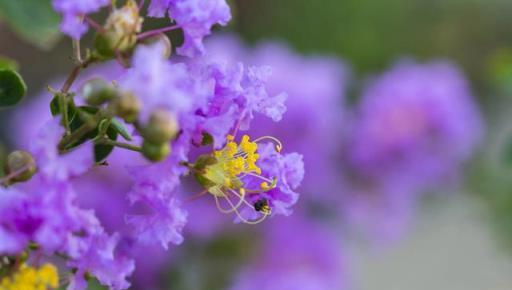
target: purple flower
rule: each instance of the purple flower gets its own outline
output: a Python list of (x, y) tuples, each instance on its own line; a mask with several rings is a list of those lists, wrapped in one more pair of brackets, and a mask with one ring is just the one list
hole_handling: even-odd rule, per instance
[(231, 18), (230, 9), (225, 0), (152, 0), (149, 7), (149, 15), (156, 17), (163, 17), (168, 13), (171, 18), (175, 20), (177, 24), (183, 29), (185, 40), (184, 44), (177, 50), (182, 55), (191, 57), (204, 53), (204, 47), (202, 43), (202, 39), (211, 33), (212, 26), (216, 24), (226, 25)]
[(169, 243), (180, 244), (183, 240), (181, 232), (187, 221), (187, 212), (180, 207), (180, 203), (177, 199), (176, 194), (179, 183), (179, 178), (184, 169), (172, 167), (180, 165), (173, 165), (171, 157), (171, 159), (159, 164), (144, 166), (130, 168), (134, 184), (128, 195), (131, 205), (137, 205), (144, 212), (140, 213), (127, 215), (126, 222), (133, 227), (138, 241), (144, 244), (161, 244), (164, 249), (167, 249)]
[(186, 65), (182, 63), (173, 64), (163, 56), (165, 48), (161, 43), (157, 43), (151, 46), (139, 46), (134, 54), (133, 65), (120, 79), (119, 84), (122, 89), (129, 91), (138, 97), (143, 103), (141, 115), (142, 121), (145, 122), (149, 116), (149, 114), (157, 108), (169, 110), (177, 115), (191, 111), (203, 103), (209, 88), (202, 85), (191, 77)]
[(432, 188), (456, 176), (463, 161), (470, 157), (481, 138), (483, 127), (481, 117), (474, 102), (467, 82), (459, 70), (450, 63), (438, 62), (427, 64), (418, 64), (403, 60), (382, 76), (371, 83), (363, 94), (352, 129), (348, 155), (351, 163), (357, 172), (380, 183), (400, 184), (404, 187), (422, 189)]
[(70, 267), (76, 268), (77, 272), (74, 274), (70, 284), (67, 290), (82, 290), (87, 289), (87, 283), (85, 279), (85, 273), (88, 272), (98, 279), (100, 283), (109, 287), (114, 290), (127, 289), (131, 284), (126, 281), (126, 277), (130, 275), (134, 270), (135, 266), (133, 260), (115, 254), (115, 249), (119, 239), (117, 235), (109, 236), (103, 232), (99, 231), (88, 238), (87, 246), (80, 256), (68, 263)]
[(309, 199), (331, 200), (339, 196), (344, 186), (343, 180), (340, 176), (340, 163), (337, 158), (340, 154), (343, 140), (342, 135), (345, 124), (344, 108), (345, 86), (348, 74), (344, 64), (334, 58), (315, 56), (301, 56), (283, 44), (270, 42), (257, 45), (254, 49), (248, 49), (234, 36), (227, 35), (219, 37), (213, 37), (206, 44), (209, 58), (216, 62), (236, 63), (239, 59), (251, 65), (269, 65), (272, 69), (272, 75), (266, 79), (266, 89), (269, 95), (278, 95), (283, 91), (287, 92), (286, 112), (278, 123), (258, 114), (254, 119), (255, 126), (250, 127), (250, 135), (254, 137), (268, 135), (275, 136), (283, 142), (285, 151), (298, 151), (304, 156), (304, 162), (308, 171), (301, 186), (302, 197)]
[(111, 1), (109, 0), (52, 0), (54, 9), (62, 15), (62, 20), (60, 28), (62, 32), (75, 39), (80, 39), (82, 35), (87, 32), (88, 27), (83, 18), (86, 14), (97, 12), (101, 8), (109, 5)]
[(39, 172), (48, 179), (59, 181), (64, 181), (72, 177), (82, 174), (92, 167), (94, 163), (94, 156), (93, 145), (90, 141), (79, 146), (64, 154), (60, 154), (58, 148), (58, 144), (64, 134), (64, 128), (61, 126), (59, 118), (54, 118), (45, 124), (33, 141), (31, 151), (35, 158)]
[(234, 290), (290, 290), (294, 289), (309, 290), (320, 290), (345, 289), (347, 283), (342, 254), (340, 250), (341, 245), (336, 236), (326, 229), (308, 220), (294, 216), (287, 219), (274, 220), (267, 225), (264, 232), (263, 244), (251, 264), (243, 268), (233, 284), (229, 289)]
[(29, 241), (37, 242), (44, 251), (50, 253), (57, 250), (64, 250), (68, 247), (67, 242), (68, 236), (72, 233), (82, 231), (85, 225), (81, 222), (84, 212), (75, 205), (75, 194), (72, 188), (66, 183), (47, 182), (41, 175), (37, 174), (28, 182), (2, 190), (0, 198), (0, 213), (2, 217), (0, 224), (1, 231), (7, 241), (16, 240), (16, 248), (7, 243), (7, 248), (0, 248), (0, 252), (17, 252), (25, 248)]
[(286, 110), (284, 103), (286, 98), (286, 94), (269, 95), (266, 90), (266, 82), (271, 73), (269, 67), (260, 66), (262, 67), (253, 66), (246, 68), (242, 63), (230, 64), (225, 62), (221, 62), (203, 60), (191, 64), (191, 70), (206, 82), (212, 84), (213, 88), (207, 100), (208, 106), (200, 110), (200, 116), (203, 117), (199, 124), (198, 130), (209, 133), (213, 138), (215, 148), (220, 148), (224, 143), (228, 133), (238, 129), (245, 130), (249, 130), (251, 121), (255, 118), (255, 112), (271, 119), (275, 122), (279, 121)]

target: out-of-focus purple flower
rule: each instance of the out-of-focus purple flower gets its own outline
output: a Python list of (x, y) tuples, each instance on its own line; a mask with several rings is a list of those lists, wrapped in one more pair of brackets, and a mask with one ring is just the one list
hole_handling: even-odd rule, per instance
[(126, 289), (131, 285), (126, 279), (134, 270), (135, 266), (133, 261), (124, 257), (115, 254), (115, 249), (119, 239), (118, 235), (108, 236), (104, 232), (100, 231), (91, 236), (88, 241), (86, 249), (81, 253), (79, 257), (75, 257), (69, 264), (69, 266), (77, 269), (68, 288), (70, 290), (82, 290), (87, 289), (87, 283), (85, 279), (85, 273), (88, 272), (98, 279), (102, 284), (107, 286), (114, 290)]
[(166, 109), (178, 115), (181, 113), (189, 112), (204, 103), (209, 88), (203, 86), (191, 77), (186, 65), (182, 63), (173, 64), (169, 60), (165, 59), (164, 54), (165, 47), (160, 43), (149, 46), (139, 46), (136, 51), (133, 58), (133, 65), (120, 79), (119, 84), (122, 89), (129, 91), (139, 98), (143, 102), (142, 110), (140, 115), (142, 122), (146, 121), (150, 113), (156, 109)]
[(155, 17), (163, 17), (168, 13), (170, 17), (176, 21), (177, 25), (183, 29), (185, 41), (183, 45), (177, 51), (182, 55), (191, 57), (204, 53), (204, 47), (202, 42), (203, 38), (211, 33), (211, 29), (213, 25), (218, 24), (225, 26), (231, 18), (231, 14), (230, 9), (225, 0), (152, 0), (148, 9), (148, 15)]
[(342, 141), (341, 135), (345, 126), (343, 105), (347, 78), (347, 69), (338, 59), (315, 56), (303, 56), (294, 52), (284, 45), (277, 43), (263, 43), (252, 49), (248, 49), (236, 38), (230, 35), (211, 38), (206, 44), (208, 53), (207, 57), (217, 62), (235, 63), (240, 59), (251, 65), (269, 65), (272, 69), (272, 75), (267, 77), (266, 86), (269, 95), (275, 95), (285, 91), (288, 96), (286, 103), (286, 112), (278, 124), (262, 116), (256, 116), (254, 122), (258, 126), (251, 126), (249, 133), (255, 137), (269, 135), (275, 136), (283, 142), (285, 151), (296, 151), (301, 153), (304, 157), (305, 166), (308, 171), (301, 186), (302, 197), (316, 199), (324, 199), (339, 195), (344, 185), (339, 173), (340, 169), (339, 163)]
[(177, 199), (177, 187), (179, 186), (180, 168), (173, 168), (174, 165), (169, 160), (159, 164), (144, 166), (130, 168), (134, 184), (128, 196), (132, 205), (137, 204), (146, 212), (134, 215), (128, 215), (126, 218), (127, 223), (134, 227), (136, 238), (143, 244), (161, 244), (164, 249), (167, 249), (169, 243), (180, 244), (183, 240), (181, 232), (187, 221), (187, 212), (180, 207), (180, 203)]
[(321, 290), (344, 289), (347, 284), (340, 242), (338, 238), (329, 231), (309, 220), (299, 218), (295, 216), (285, 219), (274, 220), (266, 225), (262, 245), (255, 256), (255, 260), (241, 271), (233, 284), (229, 289), (234, 290), (290, 290), (294, 289), (309, 290)]
[(481, 117), (473, 100), (468, 83), (456, 67), (446, 62), (437, 62), (426, 64), (418, 64), (403, 60), (382, 76), (370, 84), (363, 94), (352, 129), (348, 155), (349, 160), (358, 173), (384, 184), (395, 186), (399, 184), (414, 191), (429, 189), (456, 176), (462, 162), (469, 158), (482, 137), (483, 128)]
[(7, 241), (17, 240), (14, 248), (9, 242), (6, 248), (0, 247), (0, 252), (18, 252), (24, 249), (30, 241), (36, 242), (46, 252), (50, 253), (57, 250), (64, 250), (68, 248), (67, 241), (70, 234), (76, 232), (80, 232), (86, 226), (82, 222), (82, 218), (85, 212), (76, 206), (75, 193), (69, 184), (61, 182), (49, 182), (39, 174), (36, 174), (29, 182), (3, 189), (0, 198), (0, 213), (2, 217), (0, 225)]
[(40, 130), (39, 134), (34, 139), (31, 151), (34, 155), (39, 172), (47, 178), (52, 180), (61, 181), (67, 180), (71, 177), (79, 175), (85, 172), (93, 166), (94, 162), (94, 156), (93, 145), (90, 141), (73, 149), (65, 154), (60, 154), (58, 150), (58, 143), (64, 134), (64, 129), (60, 124), (60, 118), (54, 118), (46, 123)]
[(109, 5), (112, 2), (109, 0), (53, 0), (53, 8), (62, 15), (62, 20), (60, 28), (62, 32), (75, 39), (80, 39), (82, 35), (87, 32), (88, 26), (83, 19), (86, 14), (97, 12), (101, 8)]

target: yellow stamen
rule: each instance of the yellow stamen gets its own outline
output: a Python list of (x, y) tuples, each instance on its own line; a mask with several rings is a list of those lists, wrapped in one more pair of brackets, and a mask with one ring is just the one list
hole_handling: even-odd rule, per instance
[(4, 277), (0, 282), (0, 290), (18, 290), (22, 289), (27, 290), (37, 290), (56, 289), (59, 285), (58, 280), (58, 273), (57, 269), (54, 265), (47, 263), (38, 269), (24, 264), (20, 265), (19, 269), (14, 274), (9, 277)]

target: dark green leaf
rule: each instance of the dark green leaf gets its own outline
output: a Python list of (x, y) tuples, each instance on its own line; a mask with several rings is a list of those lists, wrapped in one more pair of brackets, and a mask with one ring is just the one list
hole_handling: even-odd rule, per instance
[(52, 116), (55, 116), (59, 114), (60, 112), (58, 97), (58, 95), (55, 95), (52, 99), (50, 103), (50, 109)]
[(23, 80), (20, 75), (16, 72), (12, 70), (8, 69), (0, 69), (0, 107), (11, 106), (17, 103), (22, 99), (25, 94), (27, 89), (25, 84)]
[[(106, 159), (112, 152), (114, 148), (114, 146), (108, 145), (95, 145), (94, 150), (95, 156), (95, 160), (96, 162), (100, 162)], [(114, 141), (116, 140), (118, 135), (116, 130), (111, 126), (110, 126), (107, 131), (107, 135), (110, 139)]]
[(124, 139), (128, 141), (132, 141), (132, 137), (131, 134), (130, 134), (122, 123), (115, 119), (112, 119), (111, 125)]
[(52, 8), (50, 0), (0, 0), (0, 18), (4, 19), (12, 28), (16, 32), (25, 40), (43, 49), (48, 49), (56, 43), (59, 35), (59, 16)]

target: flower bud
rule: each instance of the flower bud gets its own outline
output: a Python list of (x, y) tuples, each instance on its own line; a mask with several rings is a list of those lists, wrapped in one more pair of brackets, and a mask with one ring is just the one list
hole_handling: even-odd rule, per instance
[(143, 20), (140, 16), (138, 6), (136, 2), (132, 0), (128, 0), (122, 8), (118, 9), (114, 9), (107, 19), (104, 29), (101, 33), (97, 35), (95, 42), (95, 47), (100, 54), (104, 56), (113, 56), (116, 51), (123, 52), (128, 51), (134, 47), (137, 41), (137, 35), (141, 30)]
[(82, 88), (82, 96), (85, 100), (87, 104), (93, 106), (97, 106), (101, 105), (110, 100), (115, 96), (115, 88), (110, 84), (104, 80), (99, 78), (95, 78), (88, 81)]
[(125, 120), (126, 122), (131, 123), (136, 120), (141, 109), (142, 105), (139, 99), (134, 95), (128, 92), (122, 92), (124, 93), (119, 93), (117, 97), (113, 99), (109, 106), (113, 114)]
[(158, 144), (167, 142), (171, 140), (175, 137), (178, 132), (179, 128), (175, 115), (165, 110), (160, 109), (155, 111), (151, 114), (146, 126), (143, 130), (142, 134), (145, 140), (152, 143)]
[(167, 143), (156, 144), (149, 142), (145, 140), (143, 143), (142, 148), (142, 152), (143, 154), (148, 160), (156, 162), (164, 159), (170, 154), (171, 150), (170, 144), (166, 142)]
[(163, 51), (163, 55), (165, 58), (169, 58), (171, 56), (172, 52), (172, 45), (171, 41), (167, 35), (163, 33), (161, 33), (144, 39), (142, 43), (148, 45), (153, 45), (157, 43), (163, 45), (165, 49)]
[(27, 181), (33, 176), (36, 171), (36, 164), (33, 158), (30, 153), (21, 150), (17, 150), (10, 153), (7, 157), (5, 166), (5, 170), (7, 174), (11, 174), (16, 175), (10, 180), (15, 181)]

